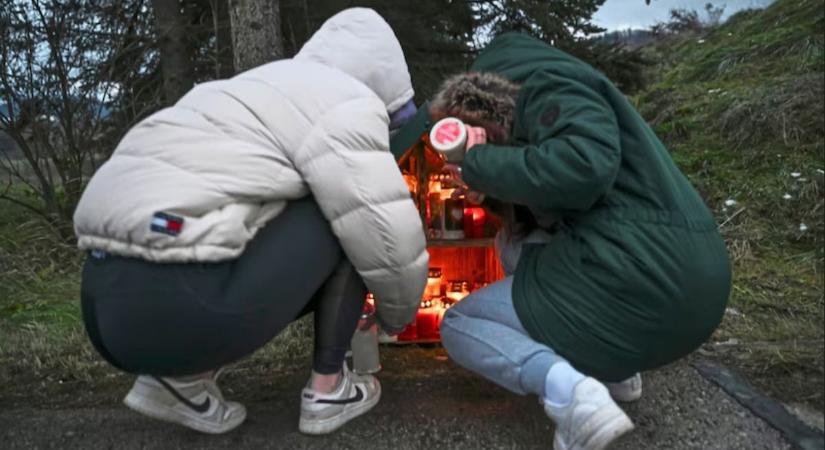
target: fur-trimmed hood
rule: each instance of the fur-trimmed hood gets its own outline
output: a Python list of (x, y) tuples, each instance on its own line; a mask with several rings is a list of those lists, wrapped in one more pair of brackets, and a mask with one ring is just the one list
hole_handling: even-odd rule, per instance
[(500, 126), (505, 133), (510, 133), (514, 119), (516, 100), (520, 86), (494, 73), (474, 72), (457, 74), (449, 78), (443, 83), (430, 106), (431, 115), (435, 118), (442, 116), (451, 116), (460, 118), (466, 122), (481, 126), (490, 123)]

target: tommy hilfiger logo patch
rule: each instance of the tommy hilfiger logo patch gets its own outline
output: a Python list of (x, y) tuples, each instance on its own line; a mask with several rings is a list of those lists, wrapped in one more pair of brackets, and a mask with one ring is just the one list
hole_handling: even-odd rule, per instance
[(155, 213), (151, 222), (151, 230), (157, 232), (173, 236), (179, 235), (182, 230), (184, 224), (184, 220), (182, 217), (176, 216), (162, 212)]

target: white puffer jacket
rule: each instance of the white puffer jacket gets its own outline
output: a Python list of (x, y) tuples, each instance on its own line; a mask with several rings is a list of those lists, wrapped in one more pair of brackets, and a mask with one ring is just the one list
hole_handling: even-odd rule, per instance
[[(282, 211), (288, 201), (312, 194), (327, 217), (346, 254), (376, 298), (379, 316), (388, 328), (399, 329), (413, 318), (426, 282), (428, 259), (420, 218), (389, 148), (388, 111), (395, 111), (414, 97), (411, 81), (400, 45), (388, 24), (373, 10), (358, 8), (343, 11), (327, 21), (293, 59), (269, 63), (229, 79), (199, 84), (173, 106), (153, 114), (129, 131), (110, 158), (92, 178), (75, 212), (75, 227), (81, 249), (92, 249), (159, 262), (209, 262), (237, 258), (258, 230)], [(178, 234), (152, 231), (152, 220), (158, 212), (184, 219)]]

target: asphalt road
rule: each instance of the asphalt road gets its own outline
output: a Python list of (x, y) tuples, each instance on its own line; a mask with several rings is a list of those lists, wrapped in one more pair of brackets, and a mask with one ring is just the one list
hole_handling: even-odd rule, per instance
[[(385, 370), (379, 375), (383, 385), (383, 399), (374, 410), (331, 435), (323, 437), (306, 437), (297, 432), (299, 393), (306, 380), (308, 367), (255, 379), (230, 373), (222, 381), (226, 397), (244, 401), (248, 409), (248, 420), (238, 429), (223, 436), (205, 436), (176, 426), (150, 420), (121, 407), (117, 397), (95, 398), (93, 393), (84, 393), (89, 405), (42, 405), (28, 407), (18, 402), (9, 408), (0, 408), (0, 448), (155, 449), (189, 448), (218, 449), (260, 448), (309, 449), (427, 449), (551, 448), (553, 431), (536, 398), (513, 395), (459, 368), (447, 359), (441, 349), (393, 348), (385, 352)], [(687, 362), (644, 375), (645, 393), (642, 401), (625, 407), (638, 428), (612, 448), (618, 449), (785, 449), (790, 447), (780, 434), (703, 378)]]

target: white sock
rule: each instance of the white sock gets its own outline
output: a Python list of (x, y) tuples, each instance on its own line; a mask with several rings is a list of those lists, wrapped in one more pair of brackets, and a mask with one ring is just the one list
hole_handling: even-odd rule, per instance
[(544, 400), (553, 406), (562, 407), (570, 404), (573, 398), (574, 388), (585, 376), (572, 367), (569, 363), (563, 361), (552, 365), (545, 378), (545, 389)]

